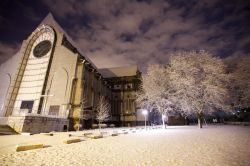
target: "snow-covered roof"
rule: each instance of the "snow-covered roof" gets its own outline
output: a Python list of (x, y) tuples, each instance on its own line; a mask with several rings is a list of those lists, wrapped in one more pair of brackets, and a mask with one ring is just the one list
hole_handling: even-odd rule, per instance
[(98, 71), (104, 78), (119, 77), (129, 76), (133, 76), (137, 74), (138, 69), (137, 65), (132, 65), (130, 66), (119, 67), (111, 68), (106, 68), (98, 69)]

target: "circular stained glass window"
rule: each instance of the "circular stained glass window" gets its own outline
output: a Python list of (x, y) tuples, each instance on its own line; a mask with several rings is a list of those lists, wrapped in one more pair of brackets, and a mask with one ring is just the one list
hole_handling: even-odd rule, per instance
[(50, 50), (52, 46), (52, 44), (49, 40), (45, 40), (41, 42), (36, 45), (33, 51), (33, 55), (38, 58), (42, 57), (47, 54)]

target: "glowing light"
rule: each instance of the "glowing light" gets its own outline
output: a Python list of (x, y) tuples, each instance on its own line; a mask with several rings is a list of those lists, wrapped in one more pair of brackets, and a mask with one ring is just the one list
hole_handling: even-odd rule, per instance
[(146, 124), (147, 118), (146, 117), (148, 113), (148, 111), (144, 109), (143, 111), (142, 109), (142, 114), (144, 115), (145, 121), (145, 129), (147, 129)]
[(143, 110), (142, 113), (145, 117), (148, 113), (148, 111), (147, 110)]

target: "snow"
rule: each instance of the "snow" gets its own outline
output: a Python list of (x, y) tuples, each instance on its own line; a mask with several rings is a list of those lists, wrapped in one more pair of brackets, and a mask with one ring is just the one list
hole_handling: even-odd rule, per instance
[[(127, 128), (128, 134), (124, 134), (114, 137), (106, 135), (104, 138), (95, 140), (91, 139), (86, 139), (82, 142), (67, 145), (62, 143), (63, 139), (68, 138), (68, 133), (57, 133), (53, 136), (43, 136), (39, 135), (27, 136), (0, 136), (0, 165), (60, 165), (115, 165), (162, 165), (179, 166), (183, 165), (188, 166), (214, 165), (241, 166), (246, 166), (250, 165), (250, 126), (241, 126), (215, 125), (213, 126), (204, 126), (203, 130), (195, 126), (178, 126), (168, 127), (165, 131), (164, 129), (138, 130), (133, 129), (137, 133), (133, 133)], [(38, 142), (52, 146), (47, 148), (20, 152), (15, 152), (11, 151), (12, 147), (19, 142)], [(83, 131), (81, 132), (71, 132), (72, 135), (81, 135), (85, 132), (92, 132), (90, 131)], [(113, 129), (106, 129), (109, 133), (113, 133)], [(122, 132), (122, 129), (114, 129), (120, 132)]]
[(219, 109), (221, 109), (226, 112), (230, 112), (232, 108), (228, 105), (229, 95), (227, 84), (229, 81), (229, 77), (225, 70), (225, 66), (222, 60), (207, 52), (200, 51), (202, 52), (191, 51), (191, 52), (181, 52), (171, 56), (170, 61), (168, 65), (150, 65), (147, 70), (146, 74), (142, 76), (142, 93), (139, 93), (137, 101), (141, 104), (142, 108), (148, 105), (155, 106), (158, 112), (163, 113), (179, 112), (185, 115), (193, 114), (197, 114), (201, 115), (205, 113), (211, 113)]

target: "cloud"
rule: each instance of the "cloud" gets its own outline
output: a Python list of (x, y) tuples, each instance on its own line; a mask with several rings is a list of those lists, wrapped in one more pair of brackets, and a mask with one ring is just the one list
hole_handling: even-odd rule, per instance
[(43, 3), (49, 8), (52, 13), (61, 18), (64, 18), (69, 15), (76, 15), (82, 11), (80, 9), (82, 5), (82, 2), (75, 0), (45, 0), (41, 3)]
[(12, 44), (4, 43), (0, 41), (0, 62), (4, 62), (5, 61), (15, 54), (16, 54), (20, 47), (20, 45), (18, 44)]
[(131, 0), (126, 1), (122, 0), (88, 0), (84, 1), (70, 0), (45, 0), (44, 3), (52, 12), (66, 24), (68, 22), (72, 26), (66, 27), (66, 31), (71, 35), (78, 45), (86, 54), (90, 58), (96, 63), (98, 67), (111, 67), (136, 63), (142, 68), (151, 63), (167, 63), (169, 55), (175, 51), (186, 50), (207, 50), (220, 57), (224, 57), (236, 54), (250, 53), (249, 46), (250, 26), (248, 21), (250, 4), (243, 0), (206, 0), (202, 1), (194, 0), (186, 1), (166, 0), (147, 0), (143, 1)]

